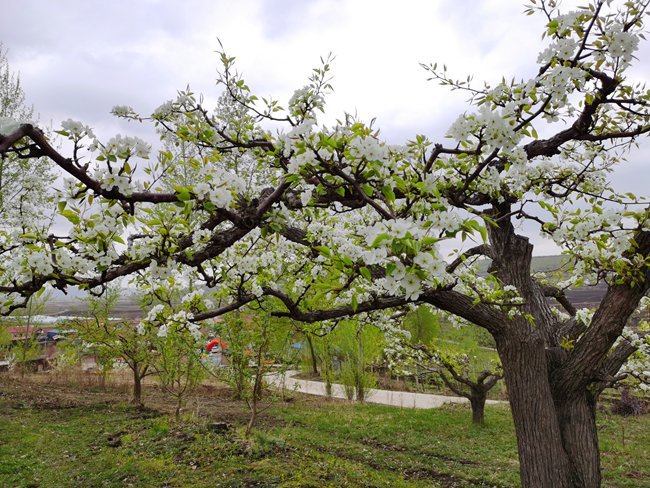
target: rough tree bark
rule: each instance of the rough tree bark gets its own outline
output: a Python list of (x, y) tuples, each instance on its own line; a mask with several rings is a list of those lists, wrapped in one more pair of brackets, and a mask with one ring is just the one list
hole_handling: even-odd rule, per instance
[[(607, 384), (606, 376), (615, 374), (621, 362), (612, 359), (611, 348), (642, 296), (648, 291), (648, 270), (624, 283), (610, 286), (587, 330), (578, 338), (572, 351), (559, 348), (561, 327), (551, 312), (542, 287), (538, 286), (531, 276), (532, 247), (525, 238), (516, 235), (508, 220), (501, 218), (499, 226), (489, 226), (493, 262), (491, 272), (506, 284), (515, 285), (524, 299), (520, 315), (509, 320), (501, 330), (494, 334), (505, 375), (517, 436), (522, 483), (526, 487), (573, 487), (588, 488), (600, 486), (601, 478), (598, 442), (595, 420), (596, 395)], [(647, 255), (650, 250), (650, 233), (640, 232), (636, 234), (637, 252)], [(505, 204), (495, 208), (490, 217), (498, 219), (510, 213), (510, 207)]]

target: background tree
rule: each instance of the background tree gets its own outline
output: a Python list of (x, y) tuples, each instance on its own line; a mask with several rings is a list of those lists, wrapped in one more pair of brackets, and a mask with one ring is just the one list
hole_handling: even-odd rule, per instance
[[(286, 319), (277, 319), (263, 309), (245, 310), (229, 316), (217, 325), (216, 332), (228, 345), (227, 352), (228, 366), (215, 371), (216, 376), (228, 382), (233, 387), (235, 398), (245, 401), (251, 414), (245, 432), (247, 437), (251, 433), (259, 414), (272, 405), (274, 399), (272, 393), (266, 392), (266, 383), (269, 375), (283, 376), (295, 360), (292, 356), (292, 338), (294, 329)], [(261, 403), (266, 396), (266, 405)]]
[(34, 360), (45, 357), (45, 336), (39, 332), (41, 329), (41, 324), (38, 320), (40, 316), (44, 313), (46, 304), (49, 299), (51, 294), (46, 291), (44, 293), (33, 295), (27, 302), (26, 306), (15, 311), (12, 317), (12, 325), (16, 326), (19, 333), (18, 337), (14, 338), (9, 349), (9, 353), (13, 360), (13, 367), (17, 368), (23, 376), (30, 367), (30, 363)]
[(341, 357), (341, 369), (339, 373), (339, 378), (343, 385), (349, 400), (355, 399), (360, 402), (364, 402), (372, 392), (369, 391), (377, 385), (377, 375), (370, 370), (373, 364), (378, 361), (384, 348), (385, 343), (382, 331), (372, 325), (371, 321), (359, 320), (342, 320), (330, 334), (331, 344)]
[[(438, 317), (425, 307), (421, 306), (414, 311), (410, 313), (404, 318), (403, 327), (408, 333), (408, 344), (415, 346), (425, 345), (430, 344), (433, 339), (440, 333), (440, 326), (438, 321)], [(419, 387), (420, 375), (419, 368), (420, 366), (418, 362), (413, 363), (414, 370), (414, 378), (417, 386)]]
[(472, 421), (476, 424), (483, 424), (485, 407), (488, 392), (503, 378), (503, 372), (500, 364), (491, 364), (489, 368), (474, 374), (470, 357), (466, 354), (453, 354), (437, 351), (431, 351), (425, 345), (417, 346), (417, 350), (422, 353), (421, 360), (416, 361), (424, 370), (439, 376), (450, 390), (457, 395), (469, 399), (472, 411)]
[(128, 320), (116, 319), (112, 318), (111, 314), (122, 293), (118, 285), (114, 284), (105, 287), (103, 294), (99, 297), (90, 295), (82, 299), (89, 312), (89, 318), (77, 320), (74, 325), (82, 352), (95, 354), (103, 374), (113, 366), (116, 361), (121, 361), (128, 367), (132, 374), (132, 403), (139, 407), (143, 407), (142, 386), (143, 379), (154, 372), (150, 367), (154, 352), (153, 339), (157, 330), (135, 324)]
[(192, 395), (203, 379), (206, 373), (202, 360), (202, 352), (206, 339), (199, 326), (193, 320), (195, 315), (205, 311), (206, 301), (202, 292), (193, 289), (191, 282), (188, 290), (186, 280), (177, 275), (169, 275), (164, 278), (149, 272), (141, 275), (138, 281), (140, 290), (144, 293), (143, 302), (155, 303), (138, 326), (138, 334), (151, 337), (151, 353), (150, 366), (157, 376), (164, 391), (176, 400), (175, 417), (179, 418), (182, 409), (188, 397)]
[(389, 345), (386, 350), (391, 369), (405, 375), (439, 378), (445, 386), (455, 394), (468, 399), (471, 406), (473, 423), (484, 424), (484, 412), (488, 393), (504, 375), (495, 350), (479, 345), (476, 332), (477, 328), (471, 324), (460, 324), (454, 325), (445, 323), (446, 327), (459, 334), (452, 333), (442, 334), (438, 316), (421, 306), (404, 317), (401, 330), (391, 330), (388, 335)]
[[(51, 198), (50, 183), (54, 177), (51, 167), (51, 162), (46, 158), (31, 159), (21, 158), (16, 154), (9, 152), (0, 156), (0, 230), (6, 231), (10, 228), (17, 228), (24, 232), (31, 226), (37, 224), (44, 225), (43, 218), (50, 214)], [(0, 124), (17, 120), (26, 122), (33, 121), (35, 116), (33, 107), (28, 104), (18, 74), (12, 72), (7, 59), (7, 51), (0, 42)]]

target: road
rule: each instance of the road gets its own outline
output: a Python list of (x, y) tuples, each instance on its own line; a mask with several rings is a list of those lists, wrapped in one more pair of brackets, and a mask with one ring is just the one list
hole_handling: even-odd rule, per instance
[[(407, 408), (427, 409), (440, 407), (446, 403), (468, 403), (467, 398), (430, 394), (372, 389), (366, 398), (366, 402)], [(311, 395), (326, 396), (325, 386), (324, 382), (294, 378), (300, 371), (288, 371), (284, 374), (273, 374), (268, 376), (270, 383), (277, 387), (282, 387), (284, 382), (284, 387), (290, 390), (294, 390)], [(332, 397), (339, 398), (347, 398), (342, 384), (332, 384)], [(487, 404), (497, 404), (506, 402), (487, 400)]]

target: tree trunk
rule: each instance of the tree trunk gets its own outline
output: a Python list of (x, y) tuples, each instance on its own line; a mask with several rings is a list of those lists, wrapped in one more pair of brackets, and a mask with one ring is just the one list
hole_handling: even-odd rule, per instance
[(486, 393), (475, 393), (473, 392), (469, 399), (471, 404), (472, 412), (472, 421), (474, 424), (483, 425), (484, 423), (484, 412), (486, 400)]
[(177, 398), (177, 402), (175, 412), (175, 419), (178, 420), (179, 420), (181, 411), (182, 409), (182, 395), (179, 395)]
[(133, 377), (133, 390), (132, 403), (137, 406), (142, 407), (142, 378), (141, 378), (139, 365), (137, 363), (132, 367)]
[(564, 448), (571, 462), (573, 473), (573, 486), (588, 488), (601, 486), (600, 457), (596, 424), (596, 402), (589, 392), (582, 395), (574, 398), (564, 399), (560, 402), (556, 399), (557, 408)]
[(251, 408), (251, 415), (248, 422), (245, 433), (245, 437), (248, 438), (250, 435), (252, 431), (254, 425), (256, 421), (258, 411), (257, 410), (257, 400), (253, 397)]
[(539, 339), (508, 336), (497, 338), (497, 346), (504, 370), (517, 439), (519, 456), (521, 481), (524, 488), (573, 488), (579, 485), (574, 484), (569, 458), (563, 446), (561, 429), (549, 382), (548, 369), (543, 342)]
[(314, 375), (318, 375), (317, 357), (314, 349), (312, 340), (309, 334), (305, 334), (309, 346), (310, 354), (311, 359), (312, 371)]

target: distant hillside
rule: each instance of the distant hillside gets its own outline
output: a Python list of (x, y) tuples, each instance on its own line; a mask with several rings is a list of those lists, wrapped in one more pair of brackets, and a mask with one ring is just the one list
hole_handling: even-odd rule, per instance
[[(567, 294), (572, 303), (578, 308), (593, 308), (598, 304), (604, 295), (606, 290), (606, 283), (600, 283), (595, 286), (585, 286), (578, 289), (573, 289), (567, 290)], [(534, 256), (532, 262), (532, 267), (533, 271), (546, 273), (551, 276), (556, 272), (558, 280), (565, 279), (568, 275), (568, 256), (556, 255), (554, 256)], [(491, 260), (485, 259), (478, 263), (480, 273), (486, 273), (489, 267)]]
[(534, 271), (539, 272), (543, 272), (558, 271), (562, 269), (562, 267), (568, 263), (568, 256), (556, 255), (554, 256), (537, 256), (533, 257), (532, 266)]
[[(88, 293), (75, 289), (66, 295), (58, 291), (52, 293), (51, 297), (45, 305), (45, 312), (49, 315), (58, 316), (62, 315), (69, 316), (84, 316), (88, 314), (88, 309), (82, 300)], [(111, 316), (134, 319), (139, 319), (143, 314), (137, 297), (133, 295), (125, 295), (119, 299)]]
[[(60, 315), (83, 316), (89, 312), (81, 300), (87, 293), (72, 287), (67, 295), (57, 290), (53, 291), (51, 297), (46, 306), (46, 313), (50, 315)], [(592, 287), (584, 287), (574, 290), (569, 290), (567, 294), (576, 307), (581, 308), (594, 307), (604, 295), (606, 288), (605, 283)], [(555, 255), (557, 256), (538, 256), (533, 258), (532, 266), (535, 271), (549, 273), (558, 272), (560, 276), (566, 273), (562, 268), (566, 261), (566, 256)], [(128, 295), (121, 298), (115, 308), (113, 315), (119, 317), (130, 318), (135, 320), (141, 318), (143, 314), (136, 296)], [(489, 266), (489, 260), (484, 260), (478, 264), (481, 271), (486, 273)]]

